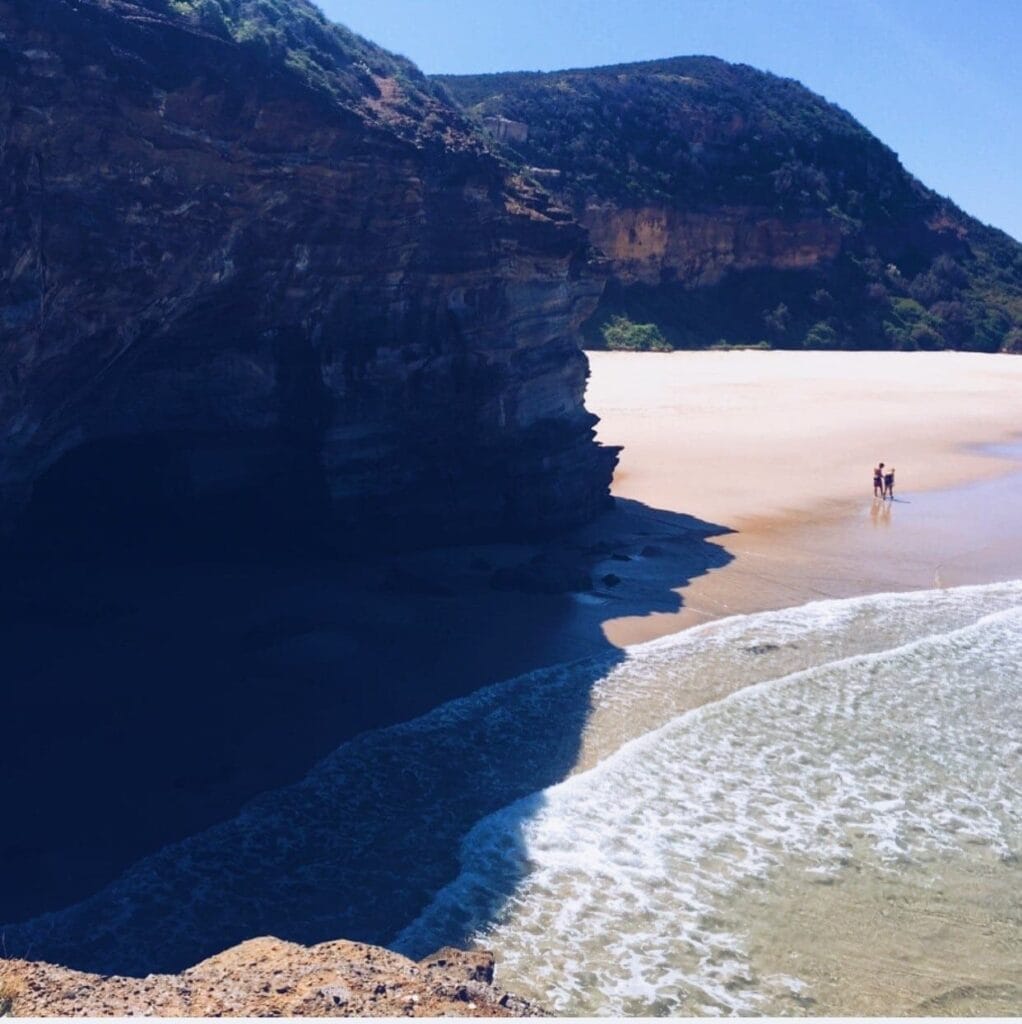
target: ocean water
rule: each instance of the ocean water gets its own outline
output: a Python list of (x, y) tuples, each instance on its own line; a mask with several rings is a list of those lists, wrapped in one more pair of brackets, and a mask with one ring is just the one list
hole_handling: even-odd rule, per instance
[[(434, 947), (447, 935), (470, 933), (475, 943), (497, 951), (502, 982), (564, 1014), (1019, 1013), (1022, 1001), (1022, 588), (1004, 585), (824, 603), (736, 620), (640, 647), (597, 690), (595, 703), (626, 709), (676, 686), (707, 685), (719, 673), (731, 673), (735, 653), (756, 650), (765, 670), (761, 681), (672, 718), (620, 747), (596, 766), (479, 822), (462, 844), (460, 874), (393, 943), (411, 953)], [(493, 879), (521, 879), (496, 912)]]
[(295, 785), (263, 795), (230, 821), (158, 852), (80, 905), (2, 928), (6, 951), (94, 970), (135, 974), (180, 969), (245, 938), (266, 933), (309, 943), (339, 937), (382, 943), (419, 957), (449, 943), (494, 948), (503, 985), (566, 1014), (1022, 1013), (1022, 671), (1022, 581), (984, 586), (833, 601), (725, 620), (613, 654), (544, 670), (484, 689), (409, 723), (364, 735), (341, 747)]

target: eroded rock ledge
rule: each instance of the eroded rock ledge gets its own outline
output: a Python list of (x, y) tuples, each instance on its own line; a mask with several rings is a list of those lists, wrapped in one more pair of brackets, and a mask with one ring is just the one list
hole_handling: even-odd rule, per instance
[(378, 947), (339, 940), (308, 947), (271, 938), (257, 938), (223, 952), (177, 975), (150, 975), (144, 978), (104, 977), (46, 964), (14, 960), (0, 961), (0, 1002), (6, 1003), (6, 1012), (19, 1017), (120, 1017), (149, 1015), (183, 1017), (241, 1016), (494, 1016), (544, 1016), (539, 1008), (495, 987), (493, 954), (444, 949), (418, 963)]

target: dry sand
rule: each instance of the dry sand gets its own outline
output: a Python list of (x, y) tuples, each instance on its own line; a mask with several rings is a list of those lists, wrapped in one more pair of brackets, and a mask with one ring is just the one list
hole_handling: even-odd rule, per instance
[[(617, 646), (642, 641), (721, 615), (799, 604), (815, 598), (989, 581), (1022, 576), (1022, 546), (1015, 537), (1022, 501), (1019, 479), (1022, 427), (1022, 359), (969, 353), (787, 352), (736, 351), (676, 353), (593, 353), (588, 406), (601, 417), (599, 438), (624, 447), (613, 493), (658, 509), (683, 511), (735, 531), (717, 541), (734, 561), (688, 584), (679, 612), (620, 618), (605, 624), (606, 637)], [(872, 500), (872, 467), (881, 460), (897, 468), (894, 503)]]
[(625, 446), (614, 487), (615, 494), (737, 527), (781, 515), (812, 516), (823, 503), (855, 500), (871, 494), (871, 470), (879, 460), (898, 468), (896, 491), (944, 488), (1011, 470), (1015, 463), (983, 455), (968, 446), (1008, 440), (1022, 433), (1022, 358), (965, 353), (809, 352), (731, 352), (627, 353), (590, 352), (592, 374), (586, 403), (601, 417), (600, 440)]

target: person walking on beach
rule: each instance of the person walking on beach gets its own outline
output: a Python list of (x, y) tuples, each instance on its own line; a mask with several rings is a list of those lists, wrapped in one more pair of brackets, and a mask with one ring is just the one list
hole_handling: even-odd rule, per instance
[(873, 470), (873, 475), (874, 497), (884, 497), (884, 479), (883, 477), (884, 463), (880, 462)]
[(884, 496), (890, 498), (893, 502), (893, 490), (895, 475), (895, 469), (892, 467), (885, 471), (883, 478), (884, 488)]

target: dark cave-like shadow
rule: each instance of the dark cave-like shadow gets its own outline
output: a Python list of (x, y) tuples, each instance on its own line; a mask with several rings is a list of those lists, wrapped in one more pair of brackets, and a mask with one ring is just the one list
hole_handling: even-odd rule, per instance
[[(544, 547), (547, 556), (584, 560), (597, 582), (592, 594), (523, 596), (491, 590), (489, 567), (534, 554), (535, 548), (503, 546), (429, 552), (394, 563), (164, 566), (144, 569), (22, 565), (7, 572), (0, 602), (5, 660), (5, 736), (0, 761), (6, 829), (0, 841), (0, 917), (5, 955), (57, 962), (77, 969), (131, 975), (176, 971), (247, 938), (267, 934), (308, 944), (342, 937), (386, 945), (408, 926), (459, 871), (459, 844), (480, 819), (564, 779), (576, 764), (593, 686), (625, 656), (602, 635), (606, 620), (679, 610), (686, 582), (731, 560), (713, 539), (727, 528), (621, 500), (598, 523)], [(489, 883), (486, 907), (496, 913), (519, 879), (505, 867)], [(452, 921), (442, 941), (465, 941)]]

